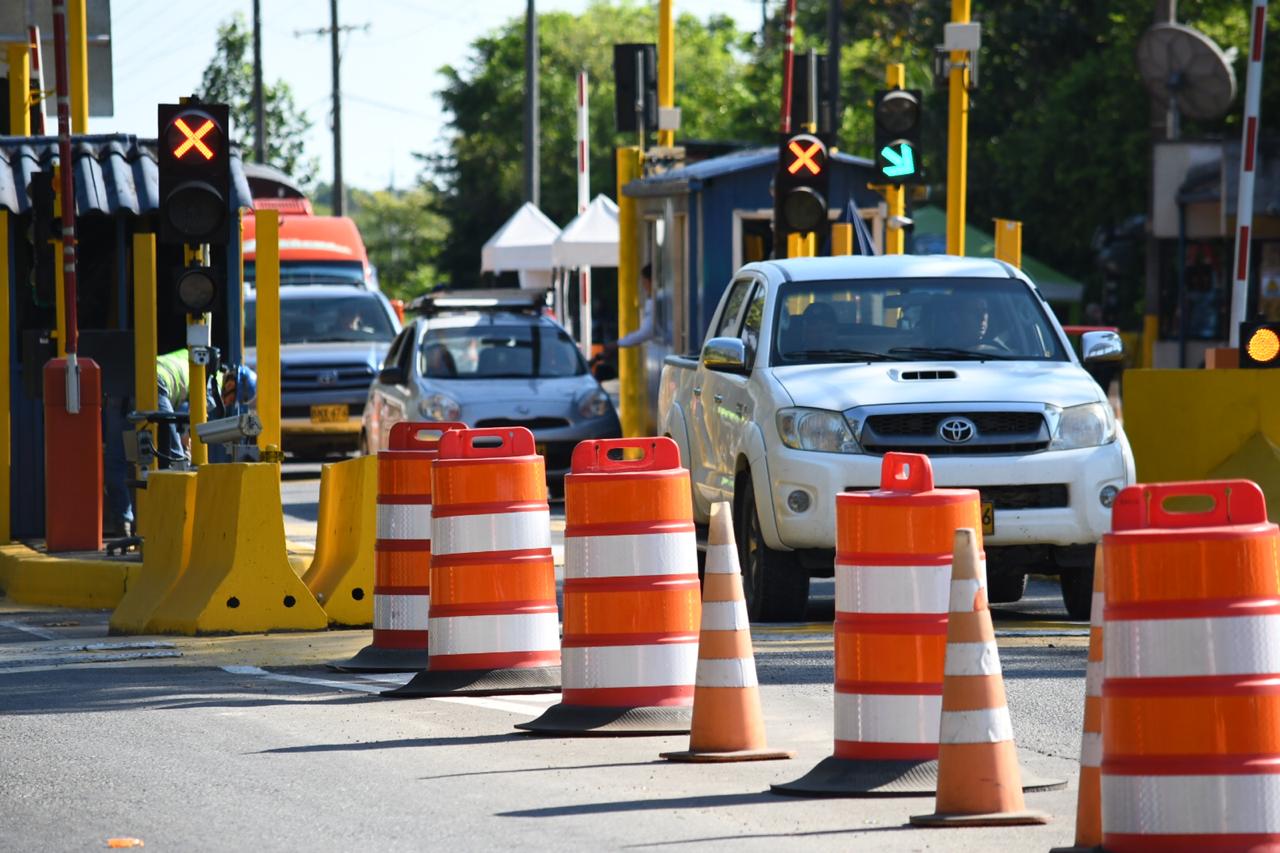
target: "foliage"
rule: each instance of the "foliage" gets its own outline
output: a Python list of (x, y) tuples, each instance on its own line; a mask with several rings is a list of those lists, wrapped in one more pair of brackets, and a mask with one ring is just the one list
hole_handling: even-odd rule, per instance
[(371, 192), (355, 189), (350, 191), (349, 211), (361, 233), (371, 262), (377, 269), (382, 290), (390, 298), (410, 299), (433, 288), (438, 280), (433, 261), (448, 230), (444, 219), (432, 209), (433, 193), (428, 186), (422, 185), (406, 191), (384, 190)]
[[(254, 161), (254, 135), (252, 30), (242, 14), (237, 13), (218, 27), (215, 52), (203, 73), (199, 96), (209, 102), (229, 104), (235, 131), (241, 139), (241, 154), (246, 161)], [(302, 186), (308, 186), (314, 181), (318, 168), (316, 158), (306, 156), (304, 138), (313, 122), (296, 106), (291, 87), (282, 79), (272, 83), (263, 80), (264, 117), (267, 139), (267, 163), (282, 170)]]

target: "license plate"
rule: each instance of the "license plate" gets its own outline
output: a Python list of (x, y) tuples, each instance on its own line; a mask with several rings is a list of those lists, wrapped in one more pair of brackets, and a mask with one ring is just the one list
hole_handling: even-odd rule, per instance
[(995, 525), (994, 504), (990, 501), (981, 502), (981, 515), (982, 531), (984, 536), (991, 536), (995, 534)]
[(310, 410), (310, 421), (315, 424), (336, 423), (346, 422), (349, 417), (349, 404), (331, 404), (329, 405), (311, 405)]
[(544, 442), (540, 443), (536, 443), (535, 448), (537, 454), (545, 457), (547, 450), (547, 444)]

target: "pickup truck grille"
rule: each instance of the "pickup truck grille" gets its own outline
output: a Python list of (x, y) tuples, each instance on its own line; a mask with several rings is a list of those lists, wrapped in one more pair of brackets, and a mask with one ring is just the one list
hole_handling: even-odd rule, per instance
[[(941, 412), (880, 414), (867, 417), (860, 437), (863, 448), (869, 453), (912, 452), (939, 455), (1006, 454), (1033, 452), (1047, 448), (1050, 438), (1043, 415), (1039, 412), (1013, 411)], [(962, 443), (953, 443), (943, 440), (938, 431), (941, 421), (952, 417), (963, 417), (972, 422), (976, 430), (974, 438)]]
[(283, 393), (313, 391), (368, 390), (375, 376), (374, 370), (367, 365), (346, 363), (342, 364), (321, 364), (284, 364), (281, 369), (281, 389)]
[[(1021, 485), (949, 487), (946, 488), (970, 488), (979, 492), (983, 502), (991, 501), (997, 510), (1012, 510), (1064, 508), (1069, 506), (1069, 494), (1067, 484), (1019, 484)], [(845, 491), (856, 492), (874, 491), (879, 486), (869, 487), (846, 487)]]

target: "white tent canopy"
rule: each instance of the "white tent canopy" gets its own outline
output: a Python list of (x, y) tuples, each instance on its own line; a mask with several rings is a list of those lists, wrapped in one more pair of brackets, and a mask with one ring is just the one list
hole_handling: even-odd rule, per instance
[(585, 267), (616, 267), (618, 263), (619, 230), (617, 205), (605, 195), (598, 195), (583, 213), (579, 214), (560, 234), (552, 248), (552, 258), (555, 266), (564, 268)]
[(530, 202), (525, 202), (482, 247), (482, 272), (518, 272), (549, 271), (553, 269), (552, 245), (562, 232), (549, 218)]

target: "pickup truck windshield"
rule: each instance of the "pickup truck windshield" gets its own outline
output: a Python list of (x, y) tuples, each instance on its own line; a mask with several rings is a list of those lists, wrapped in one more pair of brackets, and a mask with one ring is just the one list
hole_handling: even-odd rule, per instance
[(1042, 302), (1026, 284), (1016, 279), (971, 278), (895, 278), (797, 282), (784, 283), (777, 291), (771, 362), (773, 366), (858, 361), (1069, 360)]
[[(298, 298), (285, 293), (281, 299), (281, 344), (336, 342), (389, 342), (396, 334), (385, 309), (375, 294), (366, 292), (343, 298)], [(256, 344), (256, 301), (245, 301), (245, 340), (248, 347)]]
[(420, 373), (426, 377), (464, 379), (562, 377), (581, 375), (585, 369), (577, 348), (561, 329), (536, 324), (522, 325), (484, 324), (465, 327), (445, 327), (428, 330), (420, 349)]

